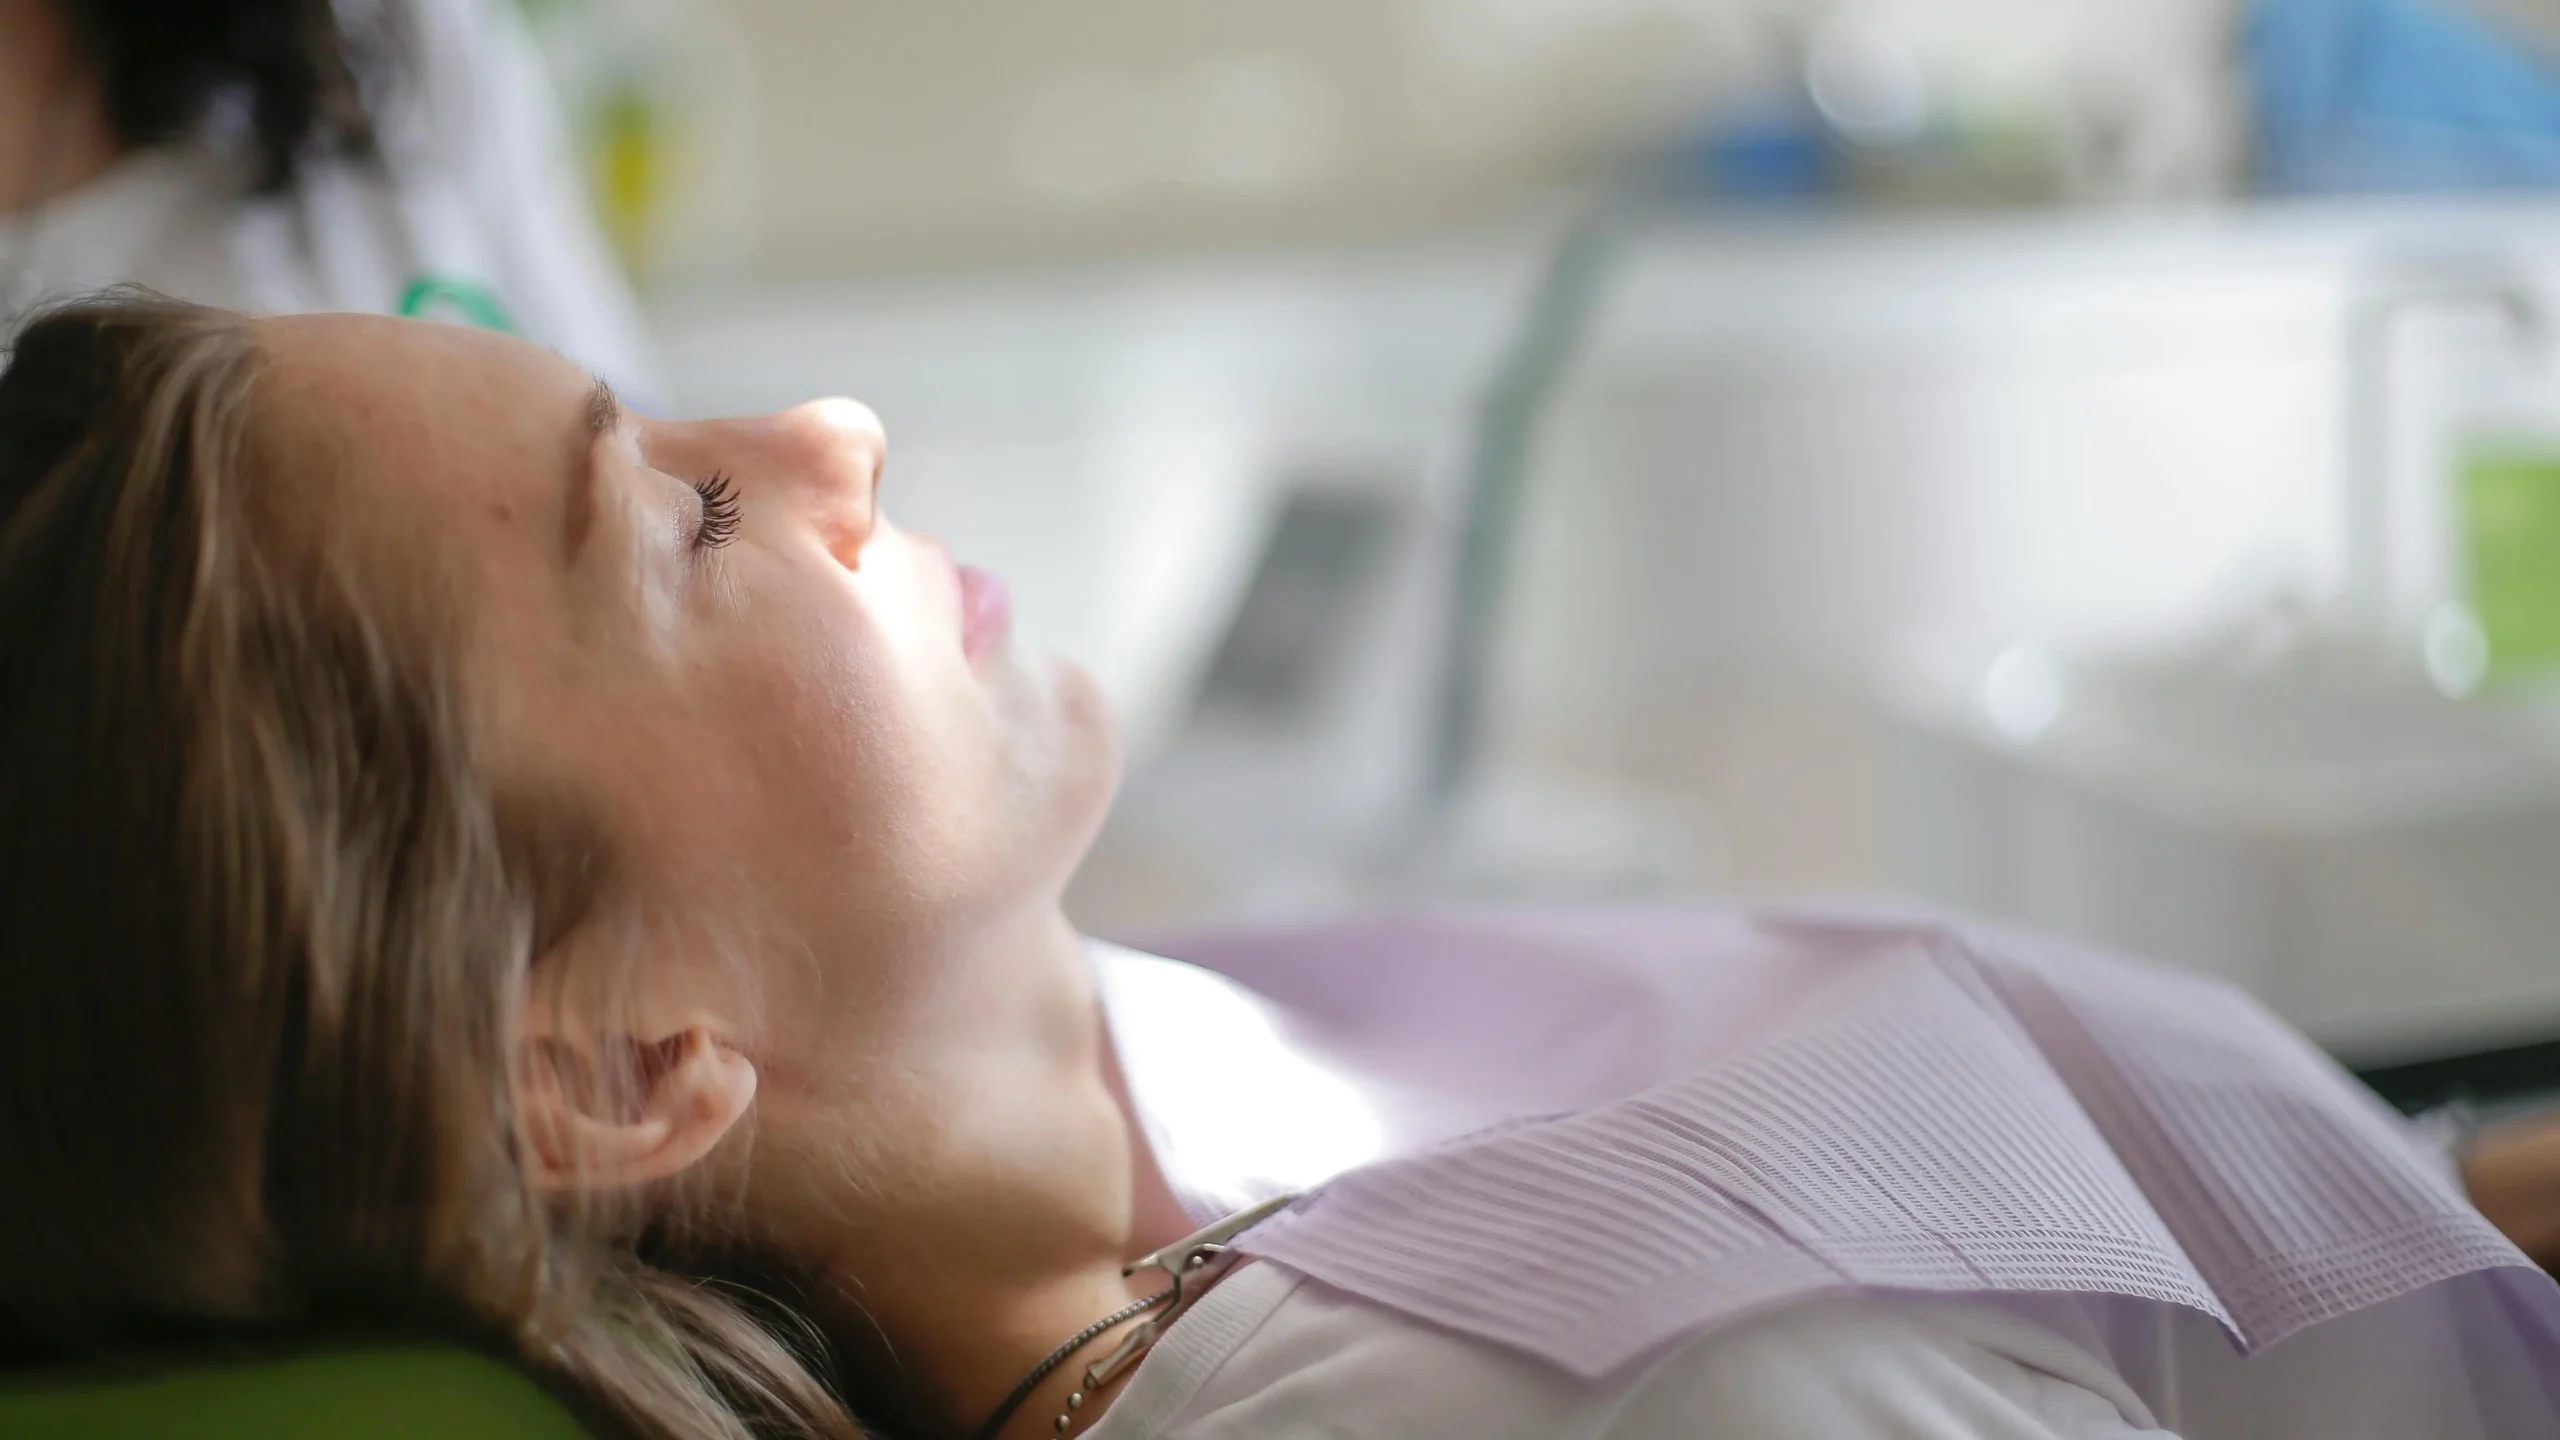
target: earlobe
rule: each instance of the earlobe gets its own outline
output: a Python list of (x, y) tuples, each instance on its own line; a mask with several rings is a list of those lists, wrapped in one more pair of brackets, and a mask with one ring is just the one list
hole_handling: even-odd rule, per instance
[(705, 1025), (694, 1025), (650, 1042), (618, 1037), (606, 1044), (613, 1053), (606, 1061), (556, 1038), (530, 1038), (519, 1053), (519, 1106), (527, 1172), (538, 1188), (551, 1191), (628, 1189), (670, 1178), (701, 1162), (743, 1118), (756, 1092), (757, 1076), (753, 1064)]

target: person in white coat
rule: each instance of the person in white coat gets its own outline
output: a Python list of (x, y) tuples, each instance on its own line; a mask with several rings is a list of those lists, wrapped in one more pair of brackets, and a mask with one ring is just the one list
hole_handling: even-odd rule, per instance
[(663, 393), (638, 305), (590, 213), (558, 109), (520, 18), (504, 0), (383, 0), (339, 6), (328, 0), (0, 0), (0, 340), (23, 314), (48, 301), (129, 282), (191, 301), (265, 313), (355, 311), (448, 319), (521, 335), (575, 359), (645, 407)]

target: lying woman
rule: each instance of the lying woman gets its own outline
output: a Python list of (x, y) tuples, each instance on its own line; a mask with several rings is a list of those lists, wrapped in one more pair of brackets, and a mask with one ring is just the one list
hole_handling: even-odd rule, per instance
[(407, 1326), (498, 1344), (576, 1401), (599, 1432), (649, 1436), (1606, 1437), (2520, 1436), (2560, 1425), (2560, 1292), (2465, 1204), (2449, 1173), (2310, 1049), (2224, 989), (1923, 917), (1698, 911), (1456, 918), (1203, 941), (1185, 964), (1087, 943), (1058, 901), (1114, 790), (1111, 720), (1081, 674), (1015, 652), (1002, 590), (880, 512), (881, 430), (841, 400), (745, 422), (654, 422), (549, 353), (481, 331), (343, 315), (269, 320), (127, 297), (64, 308), (25, 329), (0, 386), (0, 1347), (32, 1364), (194, 1339)]

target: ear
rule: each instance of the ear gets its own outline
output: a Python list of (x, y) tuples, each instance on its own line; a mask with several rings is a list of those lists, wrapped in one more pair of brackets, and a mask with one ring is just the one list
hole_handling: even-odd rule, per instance
[(606, 1035), (574, 1042), (557, 1034), (529, 1033), (518, 1052), (518, 1107), (527, 1169), (538, 1188), (549, 1191), (589, 1191), (633, 1188), (674, 1176), (703, 1160), (745, 1115), (757, 1088), (757, 1073), (752, 1063), (705, 1024), (695, 1023), (651, 1040)]

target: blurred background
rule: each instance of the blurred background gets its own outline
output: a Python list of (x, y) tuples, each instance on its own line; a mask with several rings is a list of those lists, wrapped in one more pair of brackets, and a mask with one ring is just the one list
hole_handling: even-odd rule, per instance
[(1073, 899), (1098, 931), (1452, 898), (1583, 899), (1892, 892), (2060, 930), (2237, 978), (2343, 1054), (2378, 1062), (2560, 1037), (2560, 7), (2551, 0), (1651, 0), (523, 0), (574, 123), (598, 208), (647, 296), (680, 412), (758, 410), (833, 391), (868, 399), (892, 431), (892, 508), (1013, 583), (1024, 641), (1081, 659), (1119, 703), (1130, 739), (1127, 795)]

